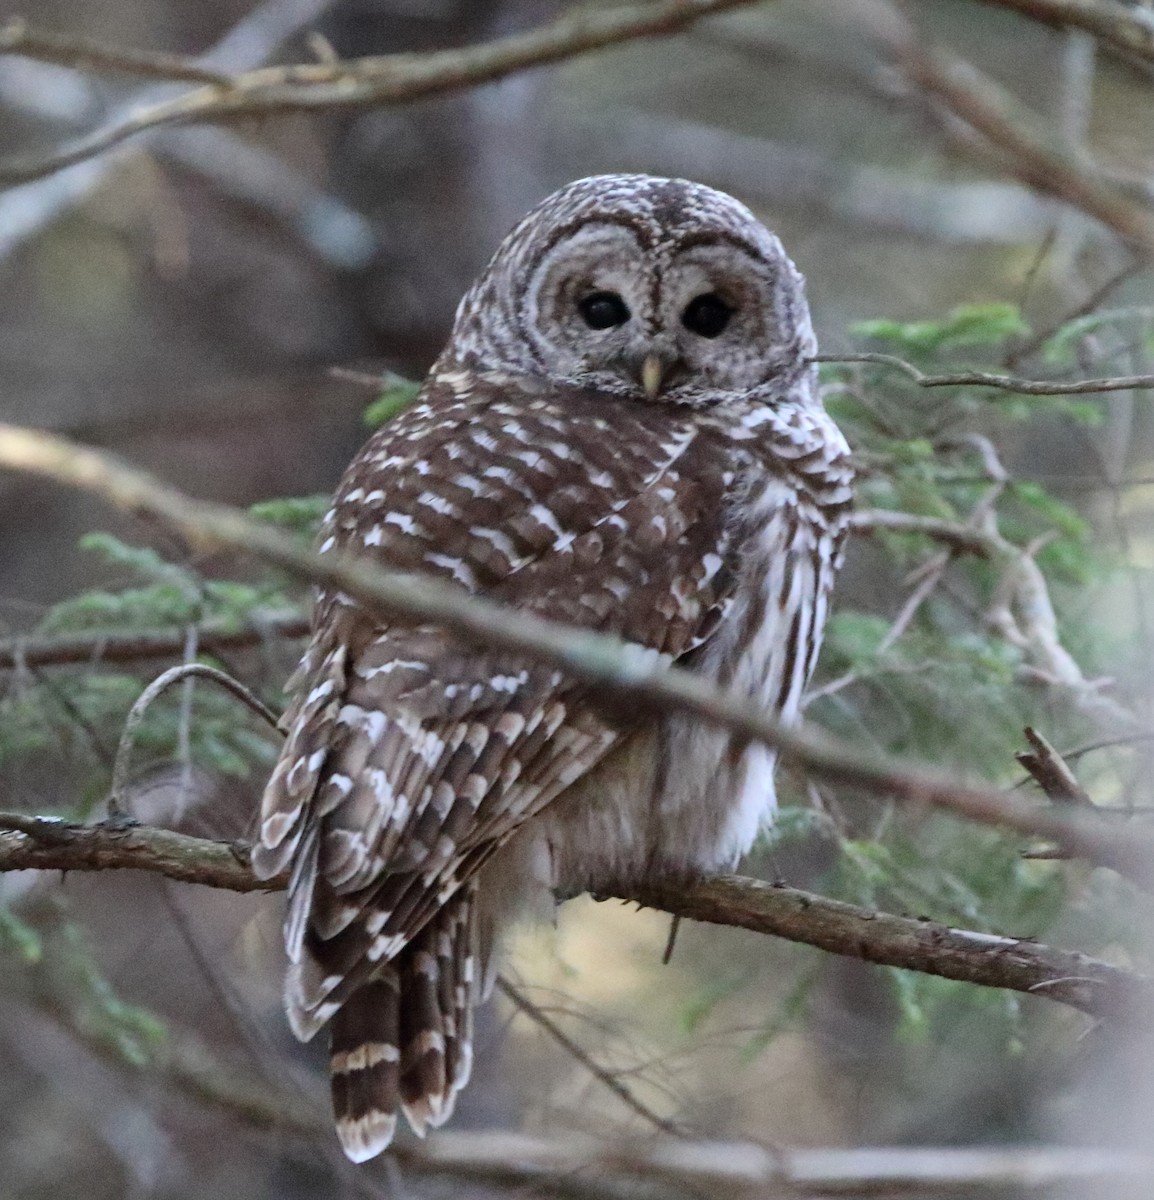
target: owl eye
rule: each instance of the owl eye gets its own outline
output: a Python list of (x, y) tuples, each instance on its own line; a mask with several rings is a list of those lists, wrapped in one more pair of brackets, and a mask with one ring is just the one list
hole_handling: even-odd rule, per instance
[(711, 339), (719, 336), (726, 328), (734, 310), (715, 293), (707, 293), (694, 298), (687, 306), (682, 316), (682, 324), (690, 331), (702, 337)]
[(629, 320), (631, 315), (629, 308), (619, 294), (607, 291), (596, 291), (582, 298), (577, 305), (578, 311), (585, 323), (593, 330), (602, 330), (621, 326)]

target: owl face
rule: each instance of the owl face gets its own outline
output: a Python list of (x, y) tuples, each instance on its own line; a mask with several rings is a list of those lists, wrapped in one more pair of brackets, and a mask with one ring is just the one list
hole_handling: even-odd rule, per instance
[(467, 346), (477, 362), (516, 367), (551, 380), (652, 401), (712, 403), (796, 376), (814, 345), (801, 277), (776, 239), (737, 200), (696, 183), (639, 176), (601, 176), (571, 184), (528, 215), (502, 245), (486, 273), (463, 302), (453, 342)]

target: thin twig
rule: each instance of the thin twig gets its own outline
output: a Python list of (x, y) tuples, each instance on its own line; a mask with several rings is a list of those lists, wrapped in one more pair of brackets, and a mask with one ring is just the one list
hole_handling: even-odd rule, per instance
[(1062, 757), (1067, 760), (1075, 760), (1087, 754), (1098, 750), (1123, 746), (1129, 746), (1154, 741), (1154, 732), (1149, 732), (1106, 738), (1079, 745), (1062, 753)]
[[(832, 953), (975, 984), (1037, 994), (1040, 982), (1046, 997), (1096, 1017), (1144, 1022), (1154, 1006), (1154, 979), (1073, 952), (1013, 938), (963, 930), (868, 909), (790, 887), (739, 876), (723, 877), (618, 890), (619, 898), (686, 918), (747, 929), (818, 947)], [(241, 892), (274, 891), (287, 887), (287, 873), (263, 882), (251, 873), (248, 845), (241, 842), (218, 842), (141, 825), (86, 825), (17, 813), (0, 813), (0, 844), (0, 871), (33, 869), (71, 871), (135, 869), (159, 873), (171, 879)]]
[(1036, 352), (1059, 331), (1069, 324), (1097, 310), (1112, 293), (1130, 279), (1148, 269), (1150, 264), (1141, 257), (1134, 257), (1125, 265), (1092, 290), (1084, 299), (1051, 323), (1013, 346), (1003, 361), (1004, 366), (1010, 369)]
[(128, 815), (125, 799), (133, 749), (137, 732), (151, 703), (173, 684), (196, 677), (209, 679), (228, 691), (275, 729), (278, 721), (277, 715), (248, 688), (225, 672), (203, 663), (188, 662), (169, 669), (156, 678), (140, 695), (127, 715), (116, 753), (108, 809), (111, 816), (120, 817)]
[[(124, 663), (181, 656), (185, 647), (186, 629), (175, 628), (127, 632), (103, 631), (62, 635), (32, 635), (0, 640), (0, 670), (16, 670), (41, 666), (105, 663)], [(308, 635), (310, 621), (304, 615), (293, 612), (269, 614), (239, 627), (231, 622), (205, 622), (196, 627), (198, 647), (201, 653), (258, 646), (274, 638), (297, 639)]]
[(83, 70), (106, 71), (171, 82), (184, 82), (227, 87), (231, 76), (210, 69), (181, 56), (160, 52), (133, 50), (110, 46), (97, 40), (76, 35), (62, 35), (31, 28), (25, 19), (17, 17), (0, 26), (0, 55), (15, 55)]
[[(95, 190), (118, 161), (122, 161), (129, 149), (124, 146), (122, 154), (113, 153), (81, 164), (0, 195), (0, 257), (7, 255)], [(254, 68), (270, 59), (287, 39), (317, 20), (334, 0), (260, 0), (196, 61), (202, 67), (215, 72), (232, 73)], [(146, 85), (115, 106), (107, 119), (111, 123), (130, 118), (133, 113), (171, 95), (172, 85)], [(213, 173), (220, 171), (222, 152), (220, 142), (208, 148), (197, 138), (191, 156), (202, 161), (211, 156)], [(79, 116), (88, 109), (84, 100), (74, 115)], [(146, 133), (139, 145), (150, 144), (154, 139)], [(90, 89), (86, 89), (87, 99), (94, 99)], [(178, 160), (188, 157), (178, 149)], [(267, 179), (262, 190), (268, 191)]]
[(967, 386), (985, 387), (1024, 395), (1064, 395), (1105, 393), (1125, 390), (1154, 388), (1154, 374), (1133, 375), (1074, 381), (1031, 380), (1007, 375), (982, 372), (962, 372), (942, 374), (926, 374), (912, 364), (896, 356), (883, 353), (862, 353), (847, 355), (815, 355), (809, 361), (817, 363), (860, 363), (884, 366), (900, 371), (918, 386), (924, 388)]
[(206, 86), (143, 106), (102, 128), (42, 157), (8, 161), (0, 167), (0, 183), (20, 184), (100, 154), (144, 132), (167, 126), (197, 122), (234, 120), (254, 116), (358, 106), (387, 106), (488, 83), (529, 68), (550, 64), (632, 40), (673, 34), (708, 16), (750, 5), (758, 0), (653, 0), (606, 9), (591, 8), (563, 17), (544, 27), (470, 47), (419, 54), (375, 56), (335, 63), (310, 63), (271, 67), (235, 74)]
[(611, 1072), (599, 1064), (579, 1045), (565, 1033), (555, 1021), (518, 988), (503, 976), (497, 976), (496, 987), (517, 1009), (540, 1027), (588, 1072), (614, 1094), (627, 1106), (658, 1130), (676, 1136), (684, 1136), (683, 1131), (673, 1122), (660, 1116), (639, 1100), (627, 1086)]
[[(194, 547), (207, 551), (244, 551), (297, 577), (345, 592), (382, 619), (436, 623), (467, 642), (553, 664), (573, 678), (607, 693), (627, 694), (634, 704), (654, 712), (680, 711), (777, 749), (782, 757), (820, 777), (912, 803), (944, 809), (971, 819), (1054, 840), (1074, 854), (1114, 868), (1141, 882), (1154, 878), (1154, 841), (1146, 835), (1109, 828), (1091, 814), (1036, 806), (1019, 797), (849, 746), (828, 735), (788, 728), (740, 694), (724, 692), (691, 671), (663, 666), (654, 653), (604, 634), (569, 627), (478, 597), (434, 577), (392, 573), (355, 556), (313, 553), (289, 536), (224, 505), (193, 499), (109, 454), (77, 445), (55, 435), (0, 423), (0, 465), (40, 475), (92, 493), (130, 512), (159, 519), (181, 532)], [(1052, 611), (1037, 593), (1038, 580), (1022, 571), (1023, 585), (1034, 605), (1040, 655), (1058, 652), (1049, 641)]]

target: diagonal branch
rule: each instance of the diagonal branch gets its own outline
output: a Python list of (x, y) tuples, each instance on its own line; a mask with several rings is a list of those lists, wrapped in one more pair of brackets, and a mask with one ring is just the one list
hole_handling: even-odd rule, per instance
[[(0, 258), (9, 254), (96, 189), (122, 155), (112, 154), (78, 164), (0, 195)], [(195, 61), (197, 66), (216, 73), (226, 74), (254, 68), (268, 61), (286, 40), (321, 17), (334, 0), (261, 0)], [(213, 177), (229, 170), (229, 160), (236, 157), (236, 139), (209, 138), (207, 147), (204, 138), (168, 137), (152, 139), (146, 134), (140, 144), (159, 145), (162, 152), (202, 173), (206, 168)], [(308, 195), (294, 191), (282, 181), (276, 190), (284, 193), (268, 203), (275, 207), (288, 206), (299, 229), (302, 222), (309, 226), (309, 238), (315, 241), (316, 229), (308, 222), (317, 214)], [(172, 85), (158, 84), (134, 93), (115, 106), (107, 122), (115, 123), (130, 117), (133, 112), (171, 94)], [(89, 110), (98, 98), (91, 88), (81, 90), (79, 102), (70, 115), (76, 120)], [(242, 143), (246, 161), (255, 153), (249, 143)], [(35, 96), (30, 96), (32, 110), (36, 111)]]
[(0, 27), (0, 55), (15, 55), (82, 70), (99, 70), (173, 82), (185, 82), (216, 86), (226, 86), (232, 77), (183, 57), (160, 52), (138, 51), (109, 46), (93, 39), (74, 35), (62, 35), (31, 28), (25, 19), (16, 16)]
[(683, 1132), (674, 1122), (662, 1117), (640, 1101), (628, 1087), (612, 1072), (602, 1067), (544, 1011), (505, 977), (498, 975), (495, 986), (515, 1007), (543, 1030), (588, 1072), (614, 1094), (627, 1106), (659, 1131), (675, 1136), (684, 1136)]
[[(65, 634), (27, 634), (0, 640), (0, 671), (74, 665), (120, 664), (181, 657), (188, 632), (187, 626), (135, 631), (98, 630)], [(207, 621), (195, 626), (198, 651), (203, 654), (235, 649), (246, 649), (269, 644), (276, 639), (298, 640), (309, 634), (309, 617), (296, 612), (286, 611), (253, 616), (243, 625), (222, 621)], [(922, 534), (964, 553), (987, 557), (997, 553), (986, 534), (957, 522), (890, 511), (865, 510), (854, 514), (851, 528), (866, 535), (878, 529)]]
[[(742, 928), (814, 946), (835, 954), (966, 982), (1042, 996), (1096, 1017), (1138, 1022), (1147, 1019), (1154, 1010), (1154, 980), (1079, 953), (1041, 945), (1033, 941), (955, 929), (933, 922), (878, 912), (797, 889), (740, 876), (723, 876), (699, 881), (619, 890), (620, 898), (691, 919)], [(78, 871), (136, 869), (158, 873), (172, 879), (241, 892), (283, 890), (288, 873), (263, 882), (251, 873), (246, 843), (211, 841), (148, 826), (117, 823), (87, 826), (46, 818), (3, 812), (0, 816), (0, 872), (27, 869)]]
[(778, 750), (783, 758), (824, 779), (1056, 841), (1067, 852), (1113, 868), (1142, 883), (1154, 881), (1154, 840), (1148, 832), (1111, 825), (1101, 814), (1041, 807), (1013, 795), (859, 749), (827, 735), (787, 728), (741, 694), (724, 692), (690, 671), (665, 667), (654, 653), (603, 634), (564, 626), (468, 593), (440, 579), (390, 572), (355, 556), (312, 553), (291, 537), (227, 506), (191, 498), (109, 454), (80, 446), (56, 435), (0, 423), (0, 465), (29, 472), (90, 492), (129, 512), (161, 520), (183, 534), (198, 550), (247, 552), (298, 578), (345, 592), (381, 618), (437, 624), (469, 642), (556, 665), (572, 677), (606, 692), (615, 692), (652, 711), (682, 711)]
[(921, 42), (908, 28), (900, 36), (886, 35), (898, 66), (911, 83), (936, 100), (982, 138), (982, 148), (996, 150), (1003, 167), (1029, 185), (1058, 198), (1094, 218), (1117, 233), (1147, 260), (1154, 254), (1154, 210), (1107, 180), (1082, 156), (1076, 154), (999, 83), (961, 58)]
[[(422, 54), (396, 54), (333, 62), (268, 67), (215, 78), (209, 84), (148, 104), (46, 156), (10, 161), (0, 166), (0, 184), (20, 184), (97, 155), (148, 130), (193, 122), (236, 120), (258, 115), (375, 105), (387, 106), (492, 82), (528, 68), (550, 64), (627, 41), (676, 33), (707, 16), (750, 5), (758, 0), (655, 0), (616, 7), (579, 11), (538, 29), (469, 47)], [(24, 30), (22, 53), (34, 53), (37, 35)], [(150, 56), (134, 51), (121, 57), (141, 64)], [(55, 39), (52, 61), (60, 62), (60, 39)], [(116, 56), (108, 47), (101, 47), (106, 62)], [(83, 53), (76, 55), (77, 65), (86, 60)]]
[(1079, 29), (1089, 33), (1105, 44), (1123, 52), (1154, 63), (1154, 25), (1144, 9), (1114, 0), (980, 0), (989, 6), (1012, 10), (1039, 22), (1061, 28)]

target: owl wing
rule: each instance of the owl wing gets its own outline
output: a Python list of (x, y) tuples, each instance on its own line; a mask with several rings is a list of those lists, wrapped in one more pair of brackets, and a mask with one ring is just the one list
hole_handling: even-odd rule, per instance
[[(298, 969), (292, 1006), (299, 1032), (308, 1035), (380, 965), (391, 960), (517, 828), (596, 763), (625, 732), (625, 722), (598, 707), (586, 689), (546, 665), (465, 647), (435, 627), (380, 623), (341, 594), (326, 593), (316, 607), (313, 641), (292, 684), (296, 698), (286, 717), (288, 739), (265, 794), (255, 866), (267, 876), (294, 862), (286, 940)], [(677, 410), (623, 403), (587, 393), (512, 394), (519, 383), (459, 373), (433, 377), (421, 402), (376, 434), (349, 468), (324, 527), (322, 551), (340, 548), (371, 554), (392, 569), (436, 573), (466, 589), (547, 618), (614, 634), (676, 660), (698, 647), (718, 624), (730, 597), (736, 565), (722, 518), (726, 455), (717, 436)]]

